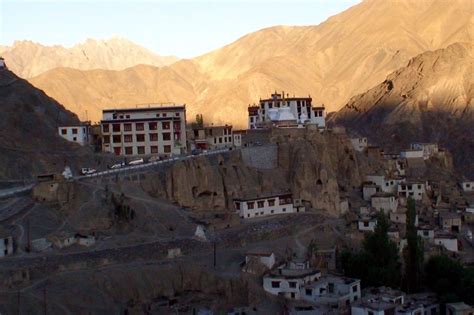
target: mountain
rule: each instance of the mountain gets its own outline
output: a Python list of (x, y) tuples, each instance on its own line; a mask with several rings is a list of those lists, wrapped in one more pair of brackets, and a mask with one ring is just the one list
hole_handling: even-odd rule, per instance
[(337, 113), (330, 120), (331, 124), (341, 125), (362, 135), (366, 136), (373, 142), (383, 145), (390, 139), (389, 143), (396, 148), (402, 148), (414, 141), (435, 142), (450, 150), (454, 157), (455, 165), (466, 174), (474, 175), (474, 106), (474, 58), (472, 48), (472, 43), (456, 43), (444, 49), (426, 52), (410, 60), (406, 66), (392, 73), (381, 83), (366, 92), (354, 97)]
[(67, 124), (74, 124), (79, 122), (78, 117), (41, 91), (37, 89), (25, 80), (21, 79), (8, 70), (0, 69), (0, 108), (2, 113), (0, 117), (0, 179), (18, 179), (27, 178), (45, 172), (62, 172), (65, 165), (74, 166), (80, 160), (86, 160), (92, 156), (88, 150), (66, 141), (58, 135), (57, 126)]
[(3, 56), (10, 69), (18, 75), (24, 78), (31, 78), (52, 69), (59, 67), (69, 67), (82, 70), (99, 69), (121, 70), (133, 66), (141, 64), (147, 64), (157, 66), (162, 66), (170, 64), (178, 60), (175, 56), (160, 56), (128, 40), (121, 38), (113, 38), (108, 40), (99, 40), (87, 39), (84, 43), (78, 44), (70, 48), (66, 48), (61, 46), (46, 46), (30, 41), (17, 41), (10, 47), (6, 46), (0, 47), (0, 52)]
[[(159, 69), (139, 66), (117, 72), (98, 70), (76, 72), (69, 69), (54, 69), (31, 79), (32, 83), (60, 101), (83, 118), (87, 109), (90, 119), (99, 120), (101, 114), (98, 108), (132, 105), (141, 102), (162, 102), (167, 101), (184, 102), (188, 104), (188, 118), (203, 112), (205, 120), (216, 122), (231, 122), (240, 127), (246, 126), (247, 118), (246, 106), (268, 96), (275, 90), (305, 96), (310, 94), (316, 104), (324, 103), (329, 111), (339, 110), (353, 95), (362, 93), (383, 80), (388, 74), (405, 65), (409, 59), (425, 51), (443, 48), (455, 42), (466, 42), (471, 40), (470, 28), (474, 22), (472, 0), (419, 0), (367, 0), (327, 20), (319, 25), (298, 27), (278, 26), (265, 29), (249, 34), (226, 46), (194, 59), (176, 63)], [(134, 75), (133, 79), (123, 79), (130, 74)], [(133, 89), (126, 85), (133, 81)], [(75, 79), (67, 76), (72, 71)]]

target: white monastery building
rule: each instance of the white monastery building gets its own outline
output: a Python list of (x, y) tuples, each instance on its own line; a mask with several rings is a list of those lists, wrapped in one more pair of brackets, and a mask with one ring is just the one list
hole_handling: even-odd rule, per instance
[(275, 92), (269, 99), (264, 99), (259, 101), (259, 105), (253, 105), (248, 107), (249, 118), (248, 125), (248, 129), (257, 129), (268, 128), (272, 126), (277, 127), (301, 127), (307, 125), (313, 125), (324, 129), (326, 125), (325, 121), (326, 113), (324, 106), (316, 107), (313, 106), (311, 97), (293, 97), (285, 96), (284, 91), (281, 95)]
[(399, 197), (404, 197), (406, 198), (411, 197), (415, 200), (422, 200), (426, 192), (425, 184), (420, 182), (405, 182), (407, 183), (402, 183), (398, 184), (398, 193)]
[(241, 218), (246, 219), (264, 216), (298, 212), (299, 210), (294, 207), (292, 195), (291, 193), (287, 193), (283, 194), (278, 194), (259, 197), (250, 198), (242, 199), (234, 199), (234, 205), (236, 210)]
[(86, 124), (73, 125), (69, 126), (64, 126), (58, 127), (58, 132), (60, 136), (68, 141), (80, 144), (82, 146), (90, 143), (91, 139), (90, 135), (91, 133), (91, 128), (90, 124), (86, 123)]
[(461, 187), (464, 192), (474, 192), (474, 181), (465, 181), (461, 182)]
[(117, 155), (153, 155), (168, 156), (180, 154), (186, 152), (186, 112), (185, 105), (161, 105), (151, 104), (147, 107), (120, 109), (111, 109), (103, 110), (103, 118), (101, 122), (101, 128), (103, 137), (102, 146), (102, 151), (114, 153)]

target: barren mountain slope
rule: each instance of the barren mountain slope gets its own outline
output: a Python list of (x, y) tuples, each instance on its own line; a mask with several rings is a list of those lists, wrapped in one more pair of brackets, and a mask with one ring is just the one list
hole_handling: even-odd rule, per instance
[(0, 50), (11, 70), (23, 78), (30, 78), (55, 68), (60, 67), (69, 67), (82, 70), (99, 69), (120, 70), (141, 64), (147, 64), (157, 66), (168, 65), (178, 60), (173, 56), (160, 56), (130, 41), (120, 38), (113, 38), (108, 40), (95, 40), (89, 39), (70, 48), (66, 48), (58, 45), (52, 46), (45, 46), (29, 41), (17, 41), (10, 47), (5, 47)]
[(385, 81), (364, 93), (353, 97), (345, 107), (331, 118), (331, 123), (340, 124), (367, 136), (373, 141), (382, 145), (390, 138), (390, 144), (395, 144), (396, 148), (406, 147), (410, 141), (434, 141), (447, 148), (453, 153), (457, 167), (474, 175), (474, 85), (473, 70), (474, 62), (471, 43), (456, 43), (444, 49), (424, 53), (410, 60), (408, 65), (389, 75)]
[[(470, 41), (472, 35), (469, 31), (473, 21), (473, 6), (471, 0), (423, 0), (419, 1), (403, 0), (369, 0), (361, 3), (331, 18), (318, 26), (296, 27), (278, 26), (251, 33), (231, 44), (186, 63), (174, 64), (169, 67), (172, 71), (155, 70), (153, 75), (139, 75), (140, 80), (156, 80), (161, 83), (155, 87), (177, 102), (187, 102), (190, 115), (201, 111), (208, 120), (219, 122), (228, 121), (232, 116), (232, 122), (241, 127), (247, 125), (246, 106), (262, 97), (266, 97), (274, 90), (303, 95), (311, 94), (315, 103), (324, 103), (329, 110), (336, 110), (342, 107), (351, 96), (365, 91), (384, 79), (389, 73), (405, 65), (409, 59), (425, 51), (442, 48), (459, 41)], [(116, 90), (127, 89), (127, 86), (117, 86), (112, 90), (108, 89), (108, 83), (98, 80), (86, 90), (82, 88), (91, 76), (98, 77), (94, 72), (84, 72), (83, 82), (77, 82), (59, 74), (63, 69), (56, 69), (30, 80), (73, 110), (78, 107), (86, 108), (111, 104), (132, 104), (145, 99), (149, 102), (162, 101), (156, 91), (146, 88), (148, 82), (133, 82), (138, 89), (117, 102)], [(184, 96), (173, 92), (192, 86), (195, 97), (189, 100)], [(107, 78), (124, 75), (118, 72), (107, 74)], [(91, 113), (95, 119), (100, 118), (100, 112)], [(184, 80), (175, 80), (170, 74), (180, 76)], [(199, 81), (199, 89), (196, 84), (191, 82)], [(179, 90), (174, 84), (180, 84)]]
[(58, 134), (57, 129), (58, 125), (75, 123), (79, 121), (76, 115), (68, 111), (64, 107), (24, 80), (19, 78), (9, 71), (0, 69), (0, 106), (2, 114), (0, 116), (0, 179), (19, 179), (36, 175), (43, 172), (61, 172), (65, 165), (73, 166), (77, 160), (85, 158), (90, 152), (61, 138)]

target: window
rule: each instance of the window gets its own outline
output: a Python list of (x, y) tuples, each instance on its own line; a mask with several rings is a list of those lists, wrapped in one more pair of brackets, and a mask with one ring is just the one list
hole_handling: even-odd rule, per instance
[(152, 134), (149, 134), (149, 137), (150, 141), (158, 141), (158, 134), (154, 133), (150, 133)]
[(157, 123), (155, 122), (150, 122), (149, 125), (149, 130), (157, 130)]
[(124, 135), (124, 142), (127, 143), (133, 142), (133, 140), (132, 135)]
[(280, 286), (280, 282), (278, 281), (272, 281), (271, 284), (272, 288), (279, 288)]
[(170, 128), (170, 122), (162, 122), (162, 129), (165, 130), (169, 130)]
[(420, 189), (422, 188), (421, 185), (418, 185), (418, 189), (422, 190)]
[(214, 139), (214, 144), (218, 143), (217, 142), (217, 139), (215, 137)]
[(158, 146), (151, 146), (150, 149), (150, 153), (154, 154), (158, 153)]
[(128, 155), (132, 155), (133, 153), (133, 148), (131, 147), (125, 147), (125, 154)]
[(128, 119), (130, 118), (130, 115), (128, 115), (124, 116)]
[(296, 297), (294, 292), (291, 292), (290, 294), (290, 298), (295, 299), (295, 297)]
[(311, 296), (312, 294), (312, 289), (306, 289), (305, 292), (306, 295)]
[(143, 146), (138, 146), (137, 149), (137, 153), (140, 154), (145, 154), (145, 147)]
[(170, 153), (171, 151), (171, 146), (169, 145), (164, 145), (164, 152), (166, 153)]
[(103, 132), (109, 132), (109, 124), (106, 124), (102, 125), (102, 128)]
[(269, 199), (268, 201), (268, 205), (271, 206), (275, 206), (275, 199)]
[(352, 288), (352, 292), (356, 293), (358, 290), (358, 286), (356, 285), (355, 284)]
[(250, 209), (254, 209), (254, 202), (247, 202), (247, 208)]
[(67, 129), (61, 129), (61, 133), (62, 135), (66, 135), (67, 133)]
[(163, 141), (167, 141), (171, 140), (171, 134), (169, 133), (162, 133), (162, 135)]
[(167, 113), (163, 113), (163, 117), (167, 117)]
[(219, 143), (222, 143), (222, 137), (219, 137)]
[(135, 130), (138, 131), (143, 131), (144, 129), (144, 123), (136, 123), (135, 126)]
[(258, 209), (259, 208), (263, 208), (264, 206), (264, 201), (258, 201), (257, 204)]
[(274, 212), (274, 210), (273, 210), (270, 211), (272, 215)]
[(110, 143), (110, 136), (108, 135), (104, 135), (103, 138), (103, 143)]
[(136, 137), (136, 141), (139, 142), (144, 142), (145, 140), (145, 135), (143, 134), (137, 134)]
[(113, 124), (113, 132), (119, 132), (121, 131), (121, 127), (120, 124)]
[(77, 137), (73, 137), (73, 141), (77, 141)]
[(289, 282), (289, 287), (292, 288), (296, 288), (296, 282), (292, 281)]
[(132, 127), (131, 123), (125, 123), (124, 126), (124, 131), (132, 131)]
[(175, 116), (178, 117), (179, 117), (179, 113), (175, 113)]
[(120, 143), (121, 141), (121, 135), (113, 135), (113, 143)]
[(77, 134), (77, 128), (73, 128), (72, 130), (72, 134)]
[(286, 212), (286, 208), (283, 208), (282, 211), (285, 212)]
[(240, 202), (236, 202), (235, 205), (236, 209), (239, 210), (240, 210)]
[(369, 225), (369, 222), (363, 222), (363, 226), (366, 227), (370, 226)]
[(368, 311), (368, 315), (374, 315), (374, 312), (372, 311)]

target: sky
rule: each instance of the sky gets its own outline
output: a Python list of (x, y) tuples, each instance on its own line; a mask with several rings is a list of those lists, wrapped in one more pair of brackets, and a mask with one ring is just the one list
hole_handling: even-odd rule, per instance
[(0, 0), (0, 45), (10, 45), (16, 40), (30, 40), (46, 45), (59, 45), (70, 47), (89, 38), (98, 39), (106, 39), (116, 36), (126, 38), (161, 55), (174, 55), (184, 59), (197, 56), (231, 43), (246, 34), (267, 27), (278, 25), (315, 25), (361, 1), (359, 0), (195, 0), (143, 0), (139, 1), (107, 0), (98, 1), (88, 0)]

